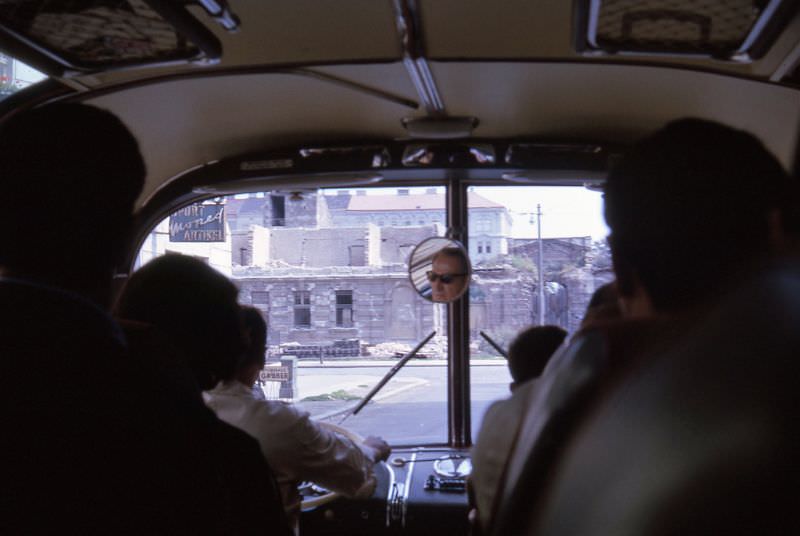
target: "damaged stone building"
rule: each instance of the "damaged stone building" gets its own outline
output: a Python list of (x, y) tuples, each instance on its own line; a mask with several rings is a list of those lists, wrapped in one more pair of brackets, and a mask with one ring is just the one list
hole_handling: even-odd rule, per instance
[[(327, 356), (344, 355), (388, 342), (413, 346), (433, 330), (445, 334), (445, 306), (431, 303), (418, 296), (408, 279), (407, 260), (414, 246), (428, 237), (444, 234), (444, 195), (429, 188), (423, 195), (400, 191), (394, 196), (341, 193), (333, 196), (314, 193), (251, 196), (244, 199), (227, 198), (226, 215), (231, 235), (231, 274), (241, 289), (241, 301), (258, 307), (269, 321), (269, 343), (287, 350), (293, 345), (301, 356), (310, 357), (323, 345)], [(538, 323), (537, 241), (512, 239), (509, 218), (506, 208), (477, 196), (470, 198), (471, 221), (477, 225), (469, 245), (475, 270), (470, 288), (470, 323), (473, 348), (486, 349), (478, 331), (485, 331), (505, 345), (521, 328)], [(609, 278), (593, 269), (595, 247), (589, 237), (543, 240), (546, 308), (545, 321), (575, 331), (593, 289)], [(481, 210), (472, 213), (472, 202)]]

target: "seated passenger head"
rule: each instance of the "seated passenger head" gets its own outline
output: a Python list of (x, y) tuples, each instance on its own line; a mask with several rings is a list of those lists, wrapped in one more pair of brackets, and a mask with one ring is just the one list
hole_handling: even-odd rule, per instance
[(0, 198), (0, 225), (5, 230), (0, 236), (0, 265), (9, 274), (39, 279), (69, 287), (97, 286), (110, 279), (113, 267), (127, 246), (134, 203), (143, 186), (145, 167), (136, 139), (117, 117), (106, 111), (87, 105), (72, 103), (56, 103), (21, 112), (7, 119), (0, 127), (0, 161), (3, 167), (0, 182), (3, 194)]
[(537, 326), (528, 328), (519, 333), (509, 347), (508, 358), (509, 370), (513, 380), (511, 386), (512, 390), (521, 384), (540, 376), (550, 358), (566, 338), (568, 332), (557, 326), (550, 325), (546, 326)]
[(611, 231), (609, 238), (620, 297), (633, 314), (680, 311), (710, 296), (736, 271), (769, 253), (773, 239), (782, 232), (777, 223), (792, 181), (774, 156), (751, 134), (712, 122), (695, 119), (685, 119), (673, 122), (637, 143), (610, 172), (605, 189), (605, 217)]
[(131, 275), (123, 289), (116, 306), (116, 313), (119, 318), (147, 323), (154, 326), (183, 354), (201, 389), (209, 389), (222, 379), (231, 377), (245, 346), (242, 330), (242, 313), (237, 301), (238, 290), (230, 280), (200, 260), (185, 255), (169, 254), (153, 260)]
[(591, 297), (583, 318), (580, 325), (581, 330), (598, 322), (608, 321), (620, 318), (622, 314), (619, 303), (619, 296), (616, 283), (612, 281), (597, 288)]
[(248, 306), (242, 306), (245, 340), (246, 346), (231, 377), (222, 378), (227, 381), (235, 379), (248, 386), (252, 385), (256, 380), (260, 371), (264, 368), (267, 339), (267, 325), (261, 311), (254, 307)]

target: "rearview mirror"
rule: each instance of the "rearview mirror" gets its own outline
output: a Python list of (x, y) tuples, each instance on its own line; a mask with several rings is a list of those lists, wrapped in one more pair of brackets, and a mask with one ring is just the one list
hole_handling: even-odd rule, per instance
[(430, 301), (441, 303), (450, 303), (461, 297), (468, 287), (471, 275), (471, 265), (467, 251), (461, 243), (455, 240), (441, 237), (433, 237), (425, 240), (416, 246), (409, 259), (409, 277), (412, 284), (420, 296)]

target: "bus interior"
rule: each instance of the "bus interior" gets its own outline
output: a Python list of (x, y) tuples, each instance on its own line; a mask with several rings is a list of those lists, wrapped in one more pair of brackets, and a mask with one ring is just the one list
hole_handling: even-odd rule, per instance
[[(41, 73), (35, 82), (4, 72), (0, 120), (51, 102), (83, 102), (115, 113), (137, 138), (148, 169), (144, 190), (136, 204), (136, 231), (115, 276), (120, 284), (137, 268), (162, 254), (179, 253), (201, 259), (236, 282), (241, 303), (259, 309), (268, 323), (266, 365), (257, 384), (267, 398), (295, 403), (319, 420), (361, 436), (382, 435), (393, 449), (370, 499), (326, 498), (325, 491), (309, 485), (299, 534), (470, 534), (465, 476), (470, 471), (469, 454), (490, 403), (510, 394), (505, 352), (518, 331), (530, 325), (556, 325), (575, 335), (594, 290), (615, 279), (603, 213), (603, 183), (610, 168), (633, 142), (675, 119), (695, 116), (752, 132), (795, 178), (800, 171), (800, 2), (789, 0), (666, 1), (396, 0), (196, 0), (83, 0), (78, 2), (0, 1), (0, 66)], [(634, 534), (643, 529), (637, 518), (605, 518), (589, 495), (604, 496), (604, 457), (560, 467), (547, 508), (529, 512), (523, 488), (508, 490), (499, 509), (504, 517), (491, 534)], [(467, 280), (456, 296), (437, 299), (429, 273), (431, 259), (443, 248), (459, 248), (467, 258)], [(599, 419), (589, 428), (610, 447), (624, 450), (624, 423)], [(687, 533), (714, 532), (715, 509), (709, 507), (709, 525), (698, 521)], [(632, 456), (631, 465), (660, 478), (660, 472)], [(562, 451), (581, 454), (582, 444), (565, 442)], [(654, 504), (627, 498), (645, 513)], [(786, 305), (787, 319), (796, 314), (796, 300)], [(669, 508), (702, 509), (702, 505), (670, 504)], [(797, 348), (788, 337), (783, 349)]]

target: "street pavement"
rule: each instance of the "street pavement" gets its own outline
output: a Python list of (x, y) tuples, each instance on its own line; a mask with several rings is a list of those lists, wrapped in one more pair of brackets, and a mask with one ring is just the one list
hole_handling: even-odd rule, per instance
[[(347, 416), (347, 412), (396, 364), (397, 360), (375, 361), (371, 360), (345, 361), (327, 361), (322, 365), (314, 361), (302, 361), (298, 363), (298, 396), (295, 402), (317, 419), (338, 423), (344, 419), (344, 426), (362, 435), (380, 435), (393, 444), (443, 443), (447, 441), (447, 373), (446, 362), (442, 360), (413, 360), (390, 380), (373, 400), (356, 416)], [(504, 361), (498, 360), (471, 361), (471, 386), (473, 439), (480, 425), (485, 410), (493, 400), (508, 396), (509, 375)], [(352, 396), (352, 400), (307, 401), (302, 399), (339, 392)]]

